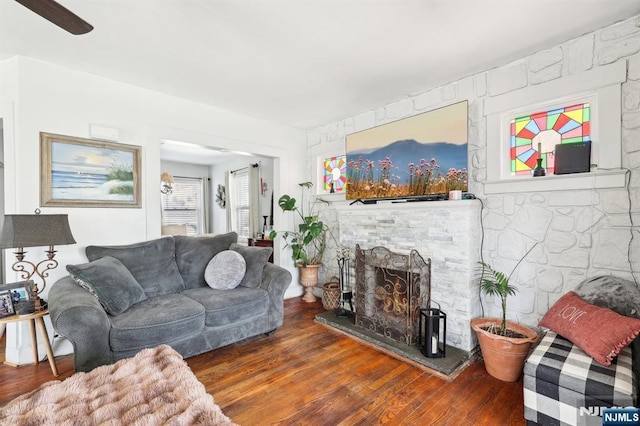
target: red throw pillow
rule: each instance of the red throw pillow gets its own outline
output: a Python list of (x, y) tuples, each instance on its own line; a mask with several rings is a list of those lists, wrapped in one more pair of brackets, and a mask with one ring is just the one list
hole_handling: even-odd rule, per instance
[(596, 306), (586, 302), (574, 292), (569, 292), (558, 300), (540, 321), (539, 326), (548, 328), (569, 340), (583, 350), (601, 364), (607, 367), (623, 348), (630, 344), (640, 332), (640, 319), (624, 316), (609, 309)]

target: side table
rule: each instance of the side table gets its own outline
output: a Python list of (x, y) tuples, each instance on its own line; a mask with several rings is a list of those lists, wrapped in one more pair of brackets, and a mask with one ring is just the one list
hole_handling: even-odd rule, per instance
[[(49, 363), (54, 376), (59, 377), (52, 349), (50, 344), (48, 334), (44, 322), (44, 317), (50, 313), (45, 308), (45, 310), (26, 315), (17, 315), (8, 317), (0, 318), (0, 324), (5, 324), (23, 321), (28, 321), (31, 337), (31, 341), (35, 364), (39, 364), (36, 331), (36, 324), (43, 339)], [(15, 367), (16, 365), (6, 362), (4, 363)]]
[[(250, 246), (269, 247), (273, 248), (273, 240), (248, 238), (248, 245)], [(269, 263), (273, 263), (273, 251), (268, 260)]]

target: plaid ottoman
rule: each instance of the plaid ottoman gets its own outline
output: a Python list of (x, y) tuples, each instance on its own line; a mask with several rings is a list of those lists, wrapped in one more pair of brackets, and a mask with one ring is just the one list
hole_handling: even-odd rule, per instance
[(527, 424), (554, 425), (602, 425), (601, 410), (606, 407), (633, 407), (637, 404), (638, 380), (633, 369), (631, 348), (627, 347), (617, 356), (609, 367), (602, 366), (578, 347), (552, 331), (548, 331), (526, 360), (524, 368), (524, 395), (525, 417)]

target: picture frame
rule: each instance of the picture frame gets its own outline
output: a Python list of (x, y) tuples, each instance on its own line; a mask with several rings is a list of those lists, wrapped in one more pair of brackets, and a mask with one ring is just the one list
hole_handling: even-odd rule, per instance
[(20, 294), (21, 299), (26, 300), (31, 300), (31, 292), (33, 288), (33, 284), (34, 284), (33, 280), (26, 281), (28, 282), (23, 281), (13, 282), (15, 283), (0, 284), (0, 291), (6, 290), (12, 292), (10, 293), (16, 292)]
[(6, 318), (4, 317), (14, 316), (16, 313), (13, 302), (10, 290), (0, 290), (0, 318)]
[(28, 314), (33, 313), (34, 301), (33, 303), (32, 292), (34, 284), (33, 280), (21, 281), (0, 285), (0, 292), (7, 292), (10, 294), (13, 304), (13, 309), (16, 314)]
[(141, 147), (137, 146), (40, 132), (40, 180), (41, 184), (40, 199), (40, 207), (106, 207), (141, 208)]

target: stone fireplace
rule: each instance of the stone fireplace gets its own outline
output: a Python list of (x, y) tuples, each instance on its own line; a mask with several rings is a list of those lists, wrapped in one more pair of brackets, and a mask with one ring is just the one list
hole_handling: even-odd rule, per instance
[(428, 306), (430, 290), (430, 260), (425, 260), (415, 249), (407, 255), (393, 252), (383, 247), (375, 247), (365, 251), (356, 244), (355, 257), (355, 324), (398, 342), (414, 346), (418, 339), (418, 324), (420, 309)]
[[(478, 288), (475, 281), (480, 249), (481, 230), (480, 225), (481, 203), (477, 200), (462, 200), (356, 205), (351, 205), (347, 202), (335, 202), (332, 208), (324, 211), (324, 219), (337, 233), (339, 245), (355, 250), (356, 244), (363, 250), (370, 250), (376, 247), (384, 247), (390, 251), (408, 256), (414, 250), (431, 263), (430, 286), (430, 299), (439, 304), (447, 316), (447, 344), (469, 352), (476, 346), (475, 336), (470, 327), (470, 320), (481, 315)], [(384, 298), (391, 297), (391, 310), (402, 307), (402, 287), (395, 294), (399, 303), (393, 304), (394, 292), (384, 294)], [(355, 283), (356, 270), (352, 268), (352, 282)], [(396, 277), (392, 277), (390, 288), (394, 287)], [(404, 275), (396, 274), (400, 281), (405, 280)], [(485, 241), (485, 245), (496, 244), (491, 241)], [(403, 268), (390, 268), (401, 272)], [(375, 297), (375, 290), (368, 297)]]

